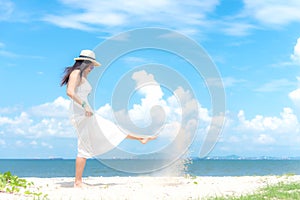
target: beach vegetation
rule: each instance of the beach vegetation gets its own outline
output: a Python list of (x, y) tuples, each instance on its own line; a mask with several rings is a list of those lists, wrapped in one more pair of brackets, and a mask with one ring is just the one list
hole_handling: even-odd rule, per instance
[(33, 182), (30, 182), (25, 179), (19, 178), (18, 176), (14, 175), (9, 171), (8, 171), (4, 173), (0, 173), (0, 192), (2, 192), (14, 194), (23, 194), (27, 196), (32, 196), (34, 200), (35, 199), (47, 199), (48, 194), (44, 194), (38, 190), (40, 189), (35, 187)]
[[(193, 183), (193, 184), (197, 185), (199, 183), (194, 179), (197, 179), (197, 176), (187, 174), (186, 173), (184, 177), (187, 179), (190, 179)], [(190, 183), (189, 181), (188, 183)]]
[(291, 177), (291, 176), (295, 176), (297, 174), (290, 172), (292, 173), (288, 173), (284, 174), (284, 176)]
[(300, 182), (296, 182), (286, 183), (280, 182), (280, 183), (273, 185), (269, 185), (252, 194), (237, 196), (216, 197), (209, 198), (208, 200), (267, 200), (271, 199), (278, 200), (300, 200)]
[(188, 174), (186, 174), (183, 176), (187, 179), (197, 179), (197, 176)]

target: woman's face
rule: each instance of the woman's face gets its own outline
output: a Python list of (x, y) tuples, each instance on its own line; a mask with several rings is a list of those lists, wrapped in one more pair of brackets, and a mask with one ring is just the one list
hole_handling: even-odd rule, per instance
[(94, 66), (92, 62), (90, 65), (89, 63), (89, 66), (84, 70), (84, 74), (87, 75), (94, 69)]

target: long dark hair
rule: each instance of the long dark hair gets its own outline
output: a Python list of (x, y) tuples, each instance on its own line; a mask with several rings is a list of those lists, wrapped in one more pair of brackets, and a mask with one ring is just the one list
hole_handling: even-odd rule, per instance
[(64, 71), (64, 75), (61, 81), (60, 86), (67, 85), (69, 80), (69, 77), (72, 72), (77, 69), (80, 70), (80, 79), (82, 76), (83, 71), (93, 62), (86, 60), (77, 60), (74, 64), (73, 66), (66, 67)]

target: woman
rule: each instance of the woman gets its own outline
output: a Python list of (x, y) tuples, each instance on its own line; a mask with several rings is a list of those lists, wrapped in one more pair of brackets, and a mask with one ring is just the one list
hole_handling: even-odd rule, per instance
[(60, 86), (67, 85), (67, 95), (72, 99), (71, 108), (71, 121), (77, 130), (78, 136), (78, 152), (76, 160), (76, 167), (74, 187), (83, 187), (82, 176), (86, 162), (86, 159), (95, 156), (100, 155), (107, 152), (115, 147), (126, 138), (137, 140), (144, 144), (156, 138), (156, 136), (146, 137), (139, 137), (130, 134), (126, 135), (113, 123), (93, 113), (93, 111), (90, 106), (87, 98), (92, 88), (87, 79), (88, 74), (90, 73), (95, 66), (100, 66), (101, 64), (96, 61), (94, 52), (90, 50), (82, 50), (79, 57), (75, 58), (75, 65), (66, 68)]

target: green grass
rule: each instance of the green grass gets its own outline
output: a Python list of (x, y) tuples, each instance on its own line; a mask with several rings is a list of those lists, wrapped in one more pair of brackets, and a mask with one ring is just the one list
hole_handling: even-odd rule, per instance
[(22, 194), (28, 196), (32, 196), (34, 200), (35, 199), (47, 199), (47, 194), (42, 194), (44, 193), (37, 191), (40, 189), (38, 188), (33, 188), (34, 184), (33, 182), (29, 182), (25, 179), (22, 179), (17, 176), (11, 174), (11, 172), (7, 171), (9, 172), (1, 173), (0, 174), (0, 192), (3, 192), (13, 194)]
[(236, 197), (232, 196), (220, 197), (215, 197), (207, 199), (209, 200), (300, 200), (300, 182), (283, 183), (281, 182), (275, 185), (270, 185), (265, 187), (253, 194), (244, 195)]

